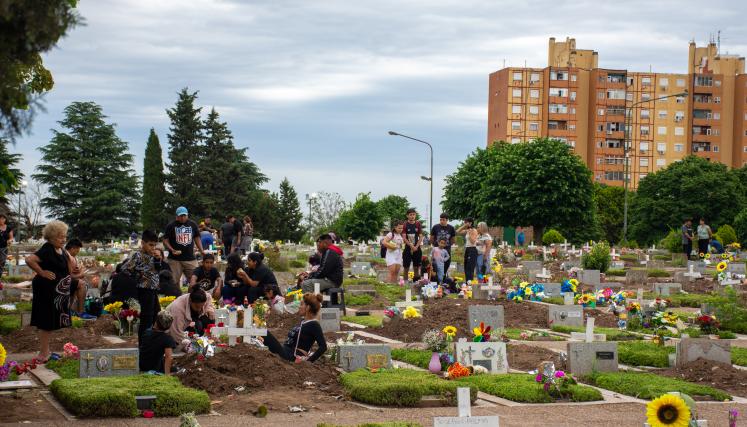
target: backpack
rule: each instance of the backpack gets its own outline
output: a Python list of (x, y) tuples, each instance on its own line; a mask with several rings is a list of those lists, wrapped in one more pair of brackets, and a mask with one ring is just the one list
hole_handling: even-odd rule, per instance
[(381, 258), (385, 258), (387, 250), (387, 248), (384, 243), (385, 238), (390, 235), (391, 235), (391, 239), (393, 239), (394, 235), (391, 231), (385, 235), (379, 242), (381, 247), (380, 252), (380, 256)]

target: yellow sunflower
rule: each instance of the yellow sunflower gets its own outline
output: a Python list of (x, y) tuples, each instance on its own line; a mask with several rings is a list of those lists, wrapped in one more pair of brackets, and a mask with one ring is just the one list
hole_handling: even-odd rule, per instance
[(670, 394), (665, 394), (648, 403), (646, 413), (648, 423), (653, 427), (688, 427), (690, 419), (690, 410), (684, 400), (677, 396)]
[(445, 327), (442, 330), (442, 332), (448, 336), (453, 337), (454, 337), (457, 331), (457, 328), (453, 326), (450, 325)]
[(5, 349), (1, 343), (0, 346), (0, 366), (2, 366), (5, 364), (7, 353)]
[(569, 282), (574, 288), (579, 284), (578, 280), (574, 278), (575, 279), (570, 279)]
[(711, 254), (710, 253), (706, 253), (705, 255), (705, 259), (709, 259), (711, 258)]
[(723, 272), (727, 267), (727, 263), (723, 261), (717, 264), (716, 268), (718, 272)]

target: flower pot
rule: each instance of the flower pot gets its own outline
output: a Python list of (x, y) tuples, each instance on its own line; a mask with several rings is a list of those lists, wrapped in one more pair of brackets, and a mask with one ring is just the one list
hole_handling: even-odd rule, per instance
[(440, 357), (439, 353), (433, 351), (432, 356), (430, 362), (428, 366), (430, 372), (436, 374), (440, 373), (441, 371), (441, 366)]

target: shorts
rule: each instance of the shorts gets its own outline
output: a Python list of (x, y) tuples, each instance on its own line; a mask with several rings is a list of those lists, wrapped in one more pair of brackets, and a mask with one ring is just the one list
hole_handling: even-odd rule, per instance
[(403, 267), (408, 269), (412, 263), (414, 270), (420, 267), (422, 259), (422, 248), (418, 248), (418, 250), (411, 254), (411, 250), (408, 245), (403, 252)]

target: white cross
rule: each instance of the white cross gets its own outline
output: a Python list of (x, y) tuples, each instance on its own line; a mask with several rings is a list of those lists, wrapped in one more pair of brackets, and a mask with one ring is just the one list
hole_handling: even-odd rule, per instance
[(412, 301), (412, 293), (410, 289), (406, 289), (405, 296), (405, 301), (403, 302), (397, 302), (396, 301), (395, 306), (399, 308), (406, 308), (410, 306), (418, 307), (422, 307), (423, 303), (421, 300)]
[(701, 273), (697, 272), (694, 271), (694, 264), (689, 264), (689, 271), (683, 275), (687, 276), (685, 277), (700, 278), (702, 277)]
[(540, 274), (536, 274), (536, 277), (539, 278), (543, 279), (547, 279), (551, 278), (551, 277), (550, 273), (549, 275), (545, 267), (544, 268), (543, 266), (542, 271)]
[(331, 301), (331, 299), (330, 295), (323, 295), (320, 290), (320, 283), (316, 282), (314, 284), (314, 294), (317, 294), (322, 295), (323, 301)]
[(585, 342), (589, 343), (593, 342), (594, 334), (594, 327), (595, 319), (591, 317), (590, 316), (587, 320), (586, 327)]
[[(251, 338), (258, 336), (267, 336), (267, 328), (255, 328), (253, 322), (253, 312), (250, 306), (244, 310), (243, 327), (237, 327), (237, 311), (228, 311), (228, 325), (223, 327), (212, 327), (211, 334), (215, 339), (223, 335), (227, 335), (229, 340), (229, 346), (235, 346), (237, 337), (241, 336), (244, 343), (248, 343)], [(225, 319), (225, 309), (220, 309), (215, 314), (220, 314), (217, 319)]]

